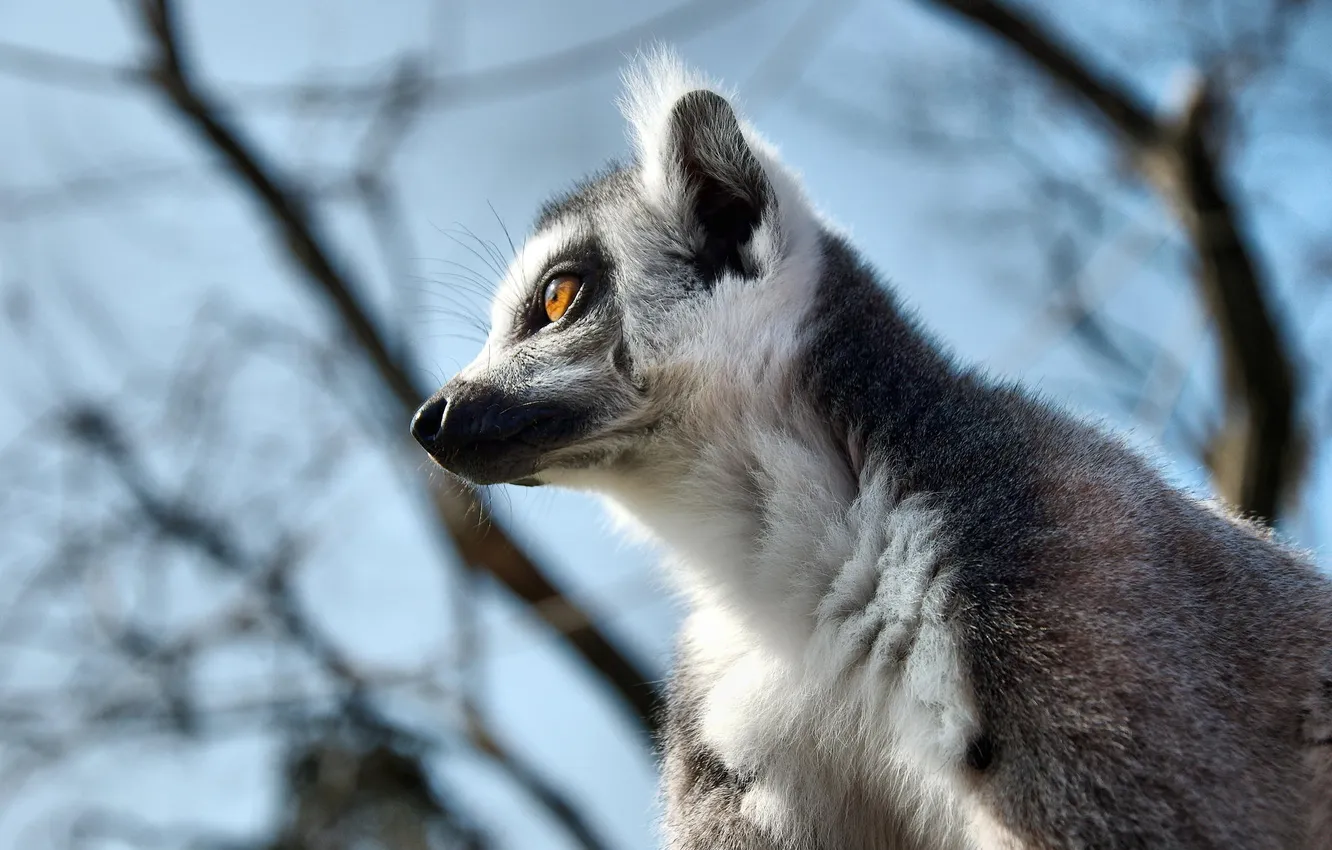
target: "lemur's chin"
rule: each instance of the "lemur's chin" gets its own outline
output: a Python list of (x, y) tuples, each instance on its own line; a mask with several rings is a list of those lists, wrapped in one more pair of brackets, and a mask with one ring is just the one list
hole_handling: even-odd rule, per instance
[(443, 447), (438, 451), (430, 452), (432, 459), (446, 470), (475, 485), (482, 486), (509, 484), (521, 486), (538, 486), (544, 483), (537, 477), (543, 457), (548, 449), (517, 440), (505, 441), (481, 442), (459, 447)]
[(476, 463), (458, 463), (456, 459), (452, 462), (445, 464), (438, 458), (433, 458), (441, 467), (476, 486), (487, 486), (503, 484), (526, 487), (535, 487), (544, 486), (548, 483), (540, 478), (535, 460), (519, 463), (480, 464)]
[(471, 484), (478, 486), (485, 486), (501, 484), (519, 484), (525, 486), (530, 486), (529, 482), (537, 483), (532, 476), (533, 468), (532, 463), (525, 463), (520, 466), (509, 464), (486, 464), (466, 462), (461, 463), (456, 459), (446, 463), (437, 457), (432, 458), (443, 468)]

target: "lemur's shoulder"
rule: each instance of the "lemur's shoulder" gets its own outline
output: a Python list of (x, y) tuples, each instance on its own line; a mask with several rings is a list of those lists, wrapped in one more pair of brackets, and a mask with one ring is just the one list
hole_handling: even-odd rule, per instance
[(1141, 453), (1111, 429), (1038, 394), (1023, 383), (996, 379), (977, 367), (958, 362), (911, 314), (846, 238), (828, 232), (821, 241), (820, 279), (809, 315), (802, 378), (813, 403), (838, 431), (854, 432), (857, 439), (887, 458), (900, 481), (902, 495), (930, 493), (971, 547), (962, 555), (971, 560), (1000, 559), (1014, 563), (1050, 555), (1067, 560), (1080, 545), (1089, 558), (1136, 554), (1141, 557), (1219, 547), (1236, 556), (1288, 563), (1297, 575), (1314, 575), (1308, 557), (1280, 543), (1266, 527), (1240, 517), (1216, 500), (1201, 499), (1168, 481), (1159, 463)]

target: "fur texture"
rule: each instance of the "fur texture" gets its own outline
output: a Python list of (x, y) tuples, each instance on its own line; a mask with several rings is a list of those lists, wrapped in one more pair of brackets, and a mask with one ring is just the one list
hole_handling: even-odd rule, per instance
[[(630, 72), (624, 106), (637, 155), (548, 205), (500, 289), (485, 350), (421, 409), (412, 430), (442, 465), (473, 480), (553, 484), (604, 493), (614, 512), (669, 551), (668, 567), (691, 604), (670, 695), (663, 756), (664, 840), (674, 850), (824, 850), (898, 848), (1331, 848), (1332, 589), (1306, 558), (1245, 523), (1174, 488), (1118, 440), (1021, 390), (957, 365), (913, 323), (849, 245), (806, 201), (798, 180), (717, 88), (660, 53)], [(566, 317), (542, 320), (540, 294), (555, 274), (577, 273), (582, 285)]]

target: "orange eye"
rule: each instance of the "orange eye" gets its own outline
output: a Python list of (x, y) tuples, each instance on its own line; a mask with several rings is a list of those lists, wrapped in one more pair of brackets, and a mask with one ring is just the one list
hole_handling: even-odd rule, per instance
[(582, 281), (574, 275), (564, 274), (552, 279), (547, 285), (544, 292), (544, 305), (547, 318), (552, 322), (557, 321), (564, 316), (578, 292)]

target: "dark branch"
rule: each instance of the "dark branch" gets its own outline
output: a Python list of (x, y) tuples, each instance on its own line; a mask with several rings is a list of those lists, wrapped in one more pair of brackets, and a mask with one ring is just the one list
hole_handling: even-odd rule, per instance
[[(759, 0), (689, 0), (615, 33), (526, 59), (474, 71), (421, 77), (417, 96), (433, 105), (444, 106), (510, 97), (584, 79), (620, 62), (626, 54), (648, 40), (676, 40), (688, 37), (758, 4)], [(109, 65), (51, 53), (19, 45), (0, 43), (0, 73), (36, 82), (100, 93), (134, 93), (135, 87), (150, 81), (142, 68)], [(375, 107), (399, 81), (395, 79), (347, 83), (314, 83), (283, 86), (244, 84), (219, 84), (250, 108), (357, 113)], [(147, 15), (156, 15), (161, 3), (137, 1)]]
[(932, 0), (933, 4), (953, 10), (989, 31), (1018, 50), (1062, 85), (1073, 91), (1136, 144), (1153, 144), (1157, 133), (1156, 122), (1149, 109), (1139, 101), (1125, 84), (1092, 69), (1037, 21), (1003, 3), (990, 0)]
[(1200, 296), (1211, 312), (1221, 338), (1228, 417), (1209, 459), (1217, 492), (1244, 512), (1270, 521), (1276, 517), (1288, 492), (1294, 489), (1298, 476), (1294, 374), (1287, 348), (1268, 303), (1268, 291), (1209, 140), (1215, 111), (1214, 93), (1200, 86), (1179, 117), (1166, 121), (1156, 117), (1129, 85), (1102, 73), (1063, 44), (1059, 36), (1033, 18), (997, 0), (929, 0), (934, 5), (960, 14), (1014, 48), (1108, 123), (1132, 153), (1144, 176), (1173, 210), (1190, 239), (1197, 258)]

